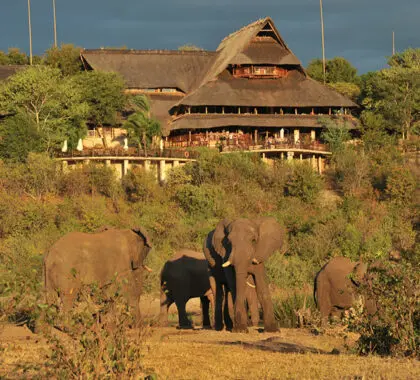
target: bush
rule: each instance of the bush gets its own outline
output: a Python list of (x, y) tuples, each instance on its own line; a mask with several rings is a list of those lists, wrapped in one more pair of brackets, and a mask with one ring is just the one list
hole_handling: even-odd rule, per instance
[(359, 351), (363, 354), (376, 353), (380, 355), (411, 356), (420, 356), (420, 307), (418, 275), (419, 271), (418, 263), (414, 266), (408, 263), (393, 263), (389, 262), (374, 266), (371, 270), (370, 279), (361, 290), (362, 294), (366, 293), (367, 297), (375, 299), (378, 309), (374, 317), (363, 314), (355, 315), (351, 318), (350, 326), (362, 335), (357, 343)]
[(386, 187), (385, 192), (391, 201), (397, 204), (402, 206), (407, 205), (412, 201), (416, 188), (416, 182), (415, 178), (408, 168), (401, 166), (393, 166), (386, 180)]
[(294, 293), (291, 295), (284, 299), (275, 299), (273, 303), (275, 317), (281, 327), (289, 328), (304, 327), (310, 325), (312, 320), (312, 315), (316, 314), (316, 309), (313, 297), (303, 294)]
[(292, 167), (294, 168), (288, 178), (286, 186), (287, 188), (287, 192), (289, 195), (298, 197), (305, 202), (311, 203), (315, 201), (319, 194), (321, 190), (322, 186), (322, 182), (321, 178), (313, 169), (310, 164), (306, 163), (298, 163)]
[(123, 179), (122, 184), (123, 189), (129, 201), (134, 202), (141, 201), (145, 202), (150, 201), (154, 199), (158, 199), (162, 197), (162, 189), (157, 182), (156, 178), (153, 173), (145, 171), (142, 167), (135, 167), (134, 169), (130, 170), (127, 174)]
[(146, 331), (144, 327), (132, 331), (134, 324), (133, 314), (125, 299), (117, 288), (114, 293), (108, 294), (103, 290), (98, 288), (94, 283), (83, 288), (76, 303), (67, 315), (59, 314), (54, 307), (49, 308), (45, 305), (40, 305), (45, 311), (47, 319), (51, 324), (60, 325), (64, 322), (65, 329), (68, 335), (72, 340), (72, 345), (65, 341), (58, 335), (47, 334), (52, 348), (52, 354), (47, 365), (47, 375), (62, 378), (131, 378), (143, 375), (141, 358), (142, 344)]

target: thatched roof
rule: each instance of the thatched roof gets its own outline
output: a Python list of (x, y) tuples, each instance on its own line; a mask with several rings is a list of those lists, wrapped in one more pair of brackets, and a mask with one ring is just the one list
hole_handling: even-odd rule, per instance
[(347, 98), (335, 91), (307, 77), (299, 71), (295, 70), (286, 77), (274, 80), (270, 79), (265, 79), (251, 80), (244, 78), (234, 78), (230, 73), (226, 71), (215, 81), (210, 81), (180, 100), (179, 104), (194, 106), (201, 106), (205, 105), (214, 106), (228, 106), (233, 105), (237, 106), (274, 107), (356, 107), (357, 105)]
[(14, 74), (19, 70), (25, 69), (28, 66), (24, 65), (0, 65), (0, 81), (2, 80), (6, 80), (6, 79)]
[(196, 82), (200, 80), (208, 68), (209, 61), (211, 61), (215, 53), (204, 51), (178, 51), (156, 50), (129, 50), (100, 49), (96, 50), (83, 50), (81, 53), (82, 58), (92, 69), (110, 72), (117, 72), (121, 74), (126, 81), (128, 88), (177, 88), (186, 93), (190, 92), (195, 86)]
[[(175, 120), (171, 125), (170, 130), (197, 129), (204, 129), (241, 126), (244, 127), (258, 127), (273, 128), (304, 127), (321, 128), (320, 119), (323, 115), (295, 115), (291, 114), (283, 115), (264, 114), (260, 115), (232, 114), (223, 114), (225, 115), (212, 114), (204, 115), (193, 114), (189, 115), (185, 115)], [(324, 115), (326, 117), (336, 119), (339, 123), (346, 119), (348, 128), (354, 128), (357, 124), (356, 120), (349, 117), (332, 116)]]

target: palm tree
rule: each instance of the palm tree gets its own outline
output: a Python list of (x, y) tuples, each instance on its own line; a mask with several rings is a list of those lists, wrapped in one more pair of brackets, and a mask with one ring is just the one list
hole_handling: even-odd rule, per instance
[(161, 127), (159, 121), (151, 117), (151, 108), (149, 98), (143, 94), (138, 96), (134, 96), (131, 100), (131, 105), (134, 111), (127, 119), (123, 126), (127, 131), (128, 137), (138, 145), (140, 151), (143, 144), (143, 147), (145, 156), (147, 156), (147, 147), (153, 140), (157, 136), (161, 136)]

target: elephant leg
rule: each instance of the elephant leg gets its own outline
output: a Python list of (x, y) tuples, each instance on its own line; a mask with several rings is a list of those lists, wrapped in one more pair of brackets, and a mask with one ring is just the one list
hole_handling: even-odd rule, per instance
[[(214, 300), (215, 305), (213, 311), (214, 309), (214, 322), (215, 330), (220, 331), (223, 329), (223, 308), (224, 292), (223, 287), (221, 283), (215, 281), (214, 277), (211, 277), (210, 280), (211, 285), (213, 280), (213, 282), (215, 290), (214, 295), (215, 293), (215, 302)], [(213, 284), (212, 287), (213, 289)]]
[(161, 289), (160, 306), (159, 325), (163, 327), (169, 326), (168, 325), (168, 311), (170, 306), (173, 302), (173, 300), (162, 290)]
[(179, 320), (179, 328), (184, 329), (191, 329), (192, 325), (190, 321), (187, 316), (186, 309), (186, 304), (187, 300), (181, 299), (176, 299), (175, 302), (177, 307)]
[[(247, 300), (248, 310), (250, 314), (251, 318), (251, 322), (252, 326), (258, 326), (259, 320), (259, 316), (258, 299), (255, 288), (248, 286), (247, 291), (246, 289), (247, 295)], [(249, 276), (248, 281), (250, 284), (255, 286), (253, 276)]]
[(265, 267), (261, 264), (255, 266), (254, 278), (256, 283), (256, 286), (258, 297), (260, 300), (263, 312), (264, 328), (264, 332), (273, 332), (278, 331), (277, 324), (274, 315), (274, 310), (272, 301), (268, 285), (266, 281)]
[(247, 272), (242, 272), (236, 271), (236, 295), (234, 305), (234, 310), (235, 316), (234, 323), (234, 327), (232, 331), (237, 332), (248, 332), (247, 324), (246, 301), (246, 288), (247, 286), (246, 282), (248, 274)]
[(224, 321), (226, 328), (226, 330), (230, 331), (233, 329), (234, 311), (234, 306), (233, 301), (232, 292), (225, 288), (224, 310)]
[(209, 306), (210, 302), (207, 296), (203, 296), (201, 297), (200, 297), (202, 312), (202, 325), (204, 329), (211, 329), (211, 327), (209, 315)]

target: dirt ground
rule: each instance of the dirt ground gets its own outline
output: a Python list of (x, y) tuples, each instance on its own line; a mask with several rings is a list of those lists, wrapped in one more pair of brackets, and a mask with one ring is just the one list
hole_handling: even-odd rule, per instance
[[(236, 334), (224, 331), (219, 332), (200, 329), (199, 302), (192, 302), (187, 306), (197, 327), (193, 330), (176, 330), (177, 318), (175, 309), (171, 309), (170, 323), (171, 327), (164, 328), (150, 327), (143, 348), (143, 362), (144, 372), (158, 379), (319, 379), (420, 379), (420, 363), (413, 359), (403, 359), (372, 357), (361, 357), (350, 353), (349, 349), (357, 339), (356, 335), (347, 333), (342, 329), (328, 330), (323, 334), (316, 335), (307, 329), (282, 329), (277, 333), (263, 333), (257, 328), (251, 328), (249, 334)], [(36, 378), (38, 370), (43, 366), (51, 352), (45, 339), (33, 333), (26, 327), (3, 325), (0, 329), (0, 378)], [(147, 313), (149, 317), (155, 317), (159, 309), (159, 300), (143, 299), (144, 307), (149, 306)]]

